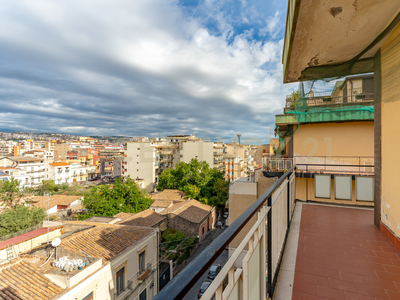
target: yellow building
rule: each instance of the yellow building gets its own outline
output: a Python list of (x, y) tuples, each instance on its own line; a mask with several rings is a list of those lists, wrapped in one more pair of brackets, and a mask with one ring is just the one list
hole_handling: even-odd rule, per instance
[[(400, 162), (398, 152), (400, 129), (397, 122), (400, 111), (400, 87), (398, 79), (400, 75), (400, 5), (398, 1), (387, 0), (379, 1), (365, 1), (356, 5), (350, 1), (336, 1), (326, 8), (317, 1), (298, 1), (290, 0), (289, 4), (283, 55), (284, 73), (284, 83), (344, 76), (374, 72), (374, 182), (373, 186), (375, 209), (375, 224), (389, 239), (400, 250), (400, 203), (397, 190), (398, 184), (397, 172)], [(366, 147), (370, 148), (372, 144), (371, 137), (365, 137), (362, 141), (358, 139), (349, 144), (341, 144), (348, 151), (356, 151), (367, 156)], [(356, 130), (365, 134), (371, 131), (367, 124), (360, 123)], [(332, 153), (343, 151), (332, 137)], [(334, 125), (338, 130), (345, 131), (345, 125)], [(351, 134), (348, 139), (357, 138), (356, 134)]]

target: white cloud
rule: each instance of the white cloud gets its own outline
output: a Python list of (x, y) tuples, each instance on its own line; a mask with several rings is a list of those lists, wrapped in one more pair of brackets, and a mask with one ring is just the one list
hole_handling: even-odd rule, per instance
[[(176, 133), (183, 129), (191, 134), (196, 127), (199, 135), (214, 137), (226, 137), (237, 131), (249, 136), (265, 135), (265, 126), (274, 122), (273, 114), (281, 111), (285, 95), (292, 86), (283, 86), (281, 59), (282, 41), (258, 41), (253, 38), (254, 29), (235, 35), (231, 17), (214, 8), (223, 2), (207, 0), (200, 9), (208, 7), (222, 34), (215, 34), (204, 26), (204, 18), (186, 16), (173, 0), (119, 1), (83, 1), (72, 0), (60, 2), (39, 0), (7, 2), (0, 10), (0, 66), (0, 85), (2, 116), (1, 129), (12, 123), (17, 128), (47, 131), (74, 131), (78, 133), (103, 134), (149, 135), (155, 133), (162, 135)], [(276, 31), (279, 19), (278, 11), (268, 22), (264, 30), (269, 33)]]
[(278, 11), (277, 10), (275, 14), (273, 17), (269, 16), (267, 20), (267, 24), (263, 29), (262, 27), (259, 31), (260, 36), (264, 36), (264, 37), (268, 34), (270, 34), (274, 40), (279, 32), (277, 29), (280, 21), (281, 23), (280, 16), (280, 12)]

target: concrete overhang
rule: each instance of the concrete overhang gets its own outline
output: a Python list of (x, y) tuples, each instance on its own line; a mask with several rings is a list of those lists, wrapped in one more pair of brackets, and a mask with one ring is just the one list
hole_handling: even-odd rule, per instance
[(373, 58), (393, 29), (400, 22), (400, 0), (350, 0), (289, 0), (287, 15), (284, 47), (283, 51), (284, 83), (333, 77), (343, 76), (373, 72)]

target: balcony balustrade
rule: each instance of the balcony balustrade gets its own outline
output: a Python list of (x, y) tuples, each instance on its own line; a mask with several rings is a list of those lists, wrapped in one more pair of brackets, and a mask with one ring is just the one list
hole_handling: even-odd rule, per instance
[(234, 251), (225, 265), (206, 291), (201, 299), (214, 299), (218, 300), (227, 299), (260, 299), (273, 296), (283, 252), (295, 205), (295, 175), (293, 166), (223, 232), (165, 287), (158, 293), (154, 299), (182, 299), (185, 295), (210, 267), (240, 231), (250, 220), (256, 214), (257, 220), (239, 246)]
[[(373, 104), (374, 98), (374, 93), (369, 93), (365, 92), (362, 88), (355, 88), (351, 90), (347, 96), (339, 95), (341, 96), (333, 96), (328, 93), (316, 93), (318, 92), (307, 94), (305, 98), (307, 106), (325, 106), (340, 105), (363, 104)], [(288, 95), (286, 99), (286, 109), (293, 109), (297, 104), (299, 100), (293, 99), (293, 95)]]

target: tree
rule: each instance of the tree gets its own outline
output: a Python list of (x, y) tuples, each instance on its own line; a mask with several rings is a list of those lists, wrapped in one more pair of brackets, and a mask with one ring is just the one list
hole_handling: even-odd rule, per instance
[(45, 218), (47, 214), (44, 209), (33, 206), (29, 207), (24, 205), (15, 205), (12, 209), (8, 209), (3, 212), (0, 216), (0, 236), (10, 234), (36, 225), (42, 222)]
[(20, 181), (13, 178), (9, 181), (8, 180), (4, 181), (0, 181), (0, 202), (4, 205), (9, 208), (12, 208), (20, 203), (21, 199), (24, 195), (24, 194), (21, 190), (20, 185)]
[(126, 212), (137, 213), (149, 208), (152, 203), (152, 200), (145, 191), (140, 189), (138, 185), (128, 176), (124, 182), (123, 178), (119, 178), (113, 186), (109, 185), (94, 186), (89, 192), (84, 194), (83, 204), (88, 211), (88, 213), (80, 216), (82, 220), (92, 216), (113, 216), (120, 212)]
[(37, 189), (36, 193), (40, 196), (44, 196), (45, 192), (57, 192), (59, 189), (58, 185), (52, 180), (51, 179), (49, 180), (43, 180), (42, 183)]
[(214, 168), (210, 168), (207, 162), (203, 161), (199, 162), (197, 159), (193, 159), (188, 163), (182, 162), (176, 165), (176, 169), (168, 169), (163, 172), (159, 178), (159, 183), (157, 186), (157, 190), (161, 191), (165, 189), (177, 189), (183, 191), (188, 198), (199, 200), (202, 203), (217, 207), (221, 211), (225, 208), (225, 203), (228, 199), (229, 195), (229, 182), (224, 179), (223, 173)]

